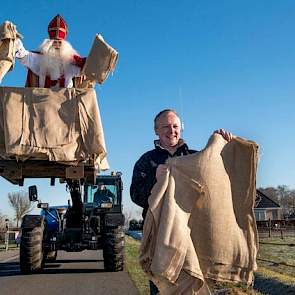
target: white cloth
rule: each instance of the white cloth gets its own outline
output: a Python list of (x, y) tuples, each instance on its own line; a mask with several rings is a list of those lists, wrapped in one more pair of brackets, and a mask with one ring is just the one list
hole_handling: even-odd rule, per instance
[[(45, 81), (46, 75), (40, 71), (40, 65), (44, 56), (41, 54), (36, 53), (32, 52), (27, 52), (27, 55), (20, 59), (20, 62), (27, 67), (35, 74), (39, 76), (39, 87), (44, 87), (45, 85)], [(65, 81), (65, 88), (69, 88), (73, 87), (72, 77), (73, 78), (79, 76), (81, 71), (80, 67), (77, 66), (73, 64), (68, 64), (62, 71), (64, 75)], [(62, 77), (50, 77), (52, 81), (53, 80), (57, 80)]]

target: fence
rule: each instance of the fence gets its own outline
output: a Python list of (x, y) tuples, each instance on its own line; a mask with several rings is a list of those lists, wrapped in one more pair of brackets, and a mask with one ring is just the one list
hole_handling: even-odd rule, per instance
[(256, 221), (258, 231), (259, 235), (260, 238), (273, 237), (279, 237), (283, 239), (286, 237), (295, 237), (295, 220), (269, 220), (267, 221)]

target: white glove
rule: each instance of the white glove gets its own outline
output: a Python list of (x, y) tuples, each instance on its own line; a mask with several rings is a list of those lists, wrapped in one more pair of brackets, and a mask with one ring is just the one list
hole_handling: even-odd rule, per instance
[(15, 47), (16, 57), (21, 59), (21, 58), (25, 57), (29, 53), (24, 47), (22, 42), (18, 37), (15, 41)]

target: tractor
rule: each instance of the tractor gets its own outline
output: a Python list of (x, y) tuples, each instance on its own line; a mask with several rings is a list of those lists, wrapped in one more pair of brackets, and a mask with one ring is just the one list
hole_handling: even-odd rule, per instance
[(111, 175), (97, 175), (94, 184), (82, 183), (78, 180), (67, 180), (67, 186), (71, 195), (71, 202), (64, 206), (52, 206), (39, 200), (36, 186), (29, 186), (29, 195), (30, 201), (37, 202), (37, 207), (41, 209), (40, 215), (25, 215), (21, 227), (20, 258), (20, 266), (21, 272), (27, 274), (41, 271), (45, 263), (56, 260), (57, 252), (61, 250), (72, 252), (87, 250), (103, 250), (104, 267), (106, 271), (119, 271), (123, 270), (124, 264), (124, 216), (122, 213), (122, 192), (123, 186), (121, 178), (121, 173), (111, 173)]

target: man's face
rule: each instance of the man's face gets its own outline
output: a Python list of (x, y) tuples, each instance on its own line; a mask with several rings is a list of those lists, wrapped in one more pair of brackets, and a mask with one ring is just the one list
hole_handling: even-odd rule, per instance
[(98, 189), (101, 191), (105, 189), (105, 186), (103, 185), (99, 185)]
[(49, 48), (47, 52), (45, 53), (44, 54), (52, 58), (55, 58), (60, 59), (61, 44), (58, 40), (54, 40), (52, 44)]
[(62, 41), (60, 40), (54, 40), (52, 44), (52, 46), (56, 49), (60, 49), (61, 45), (62, 45)]
[(161, 146), (168, 149), (177, 145), (181, 135), (181, 123), (179, 118), (172, 112), (168, 112), (166, 113), (165, 113), (158, 119), (157, 124), (155, 131), (159, 138)]

